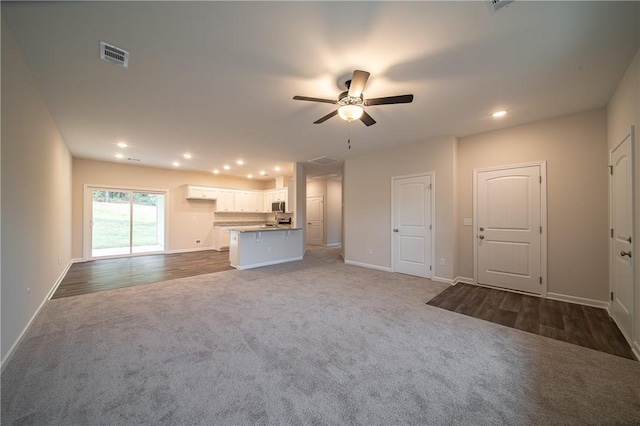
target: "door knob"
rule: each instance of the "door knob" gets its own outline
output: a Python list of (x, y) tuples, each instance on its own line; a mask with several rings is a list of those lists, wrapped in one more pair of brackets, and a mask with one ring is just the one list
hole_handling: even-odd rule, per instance
[(630, 250), (628, 252), (622, 251), (620, 252), (620, 256), (623, 256), (621, 257), (627, 256), (631, 258), (632, 256), (632, 254)]
[(395, 233), (399, 232), (399, 229), (395, 228), (394, 230), (393, 228), (393, 232), (397, 232)]
[(478, 238), (482, 240), (483, 239), (485, 238), (484, 235), (479, 235), (479, 237)]
[(484, 227), (480, 227), (479, 229), (481, 232), (485, 230)]

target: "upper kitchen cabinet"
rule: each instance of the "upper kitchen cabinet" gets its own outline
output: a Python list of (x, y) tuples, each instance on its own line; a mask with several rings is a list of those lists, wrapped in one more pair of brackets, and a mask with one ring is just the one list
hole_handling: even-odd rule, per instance
[(187, 199), (197, 199), (214, 201), (217, 199), (217, 195), (215, 189), (206, 187), (194, 186), (189, 185), (186, 187)]
[(221, 212), (231, 212), (235, 211), (235, 191), (228, 189), (215, 189), (217, 197), (216, 206), (216, 211)]
[(237, 212), (255, 212), (260, 213), (264, 212), (263, 207), (263, 198), (262, 193), (254, 191), (249, 191), (235, 190), (234, 193), (234, 210)]

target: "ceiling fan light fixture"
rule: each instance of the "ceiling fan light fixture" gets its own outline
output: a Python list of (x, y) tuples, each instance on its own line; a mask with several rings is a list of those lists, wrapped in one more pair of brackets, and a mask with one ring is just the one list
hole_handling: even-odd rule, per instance
[(362, 116), (363, 112), (363, 108), (358, 105), (343, 105), (338, 108), (338, 114), (342, 119), (350, 122), (358, 119)]

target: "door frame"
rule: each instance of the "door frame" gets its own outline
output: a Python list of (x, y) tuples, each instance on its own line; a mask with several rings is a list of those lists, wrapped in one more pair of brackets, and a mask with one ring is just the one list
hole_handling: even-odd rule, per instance
[[(638, 226), (636, 222), (636, 189), (635, 184), (636, 174), (635, 151), (635, 126), (631, 126), (626, 134), (613, 146), (609, 150), (609, 164), (612, 168), (612, 153), (630, 137), (631, 147), (631, 194), (632, 224), (631, 235), (634, 240), (631, 246), (632, 255), (638, 253), (639, 244), (636, 237), (636, 227)], [(632, 349), (634, 349), (634, 337), (636, 333), (636, 317), (640, 311), (640, 306), (636, 306), (636, 291), (640, 291), (636, 286), (636, 272), (635, 268), (636, 260), (631, 258), (631, 302), (633, 305), (631, 311), (631, 335), (627, 337), (619, 325), (617, 320), (612, 314), (612, 302), (611, 297), (608, 297), (607, 310), (609, 314), (628, 341)], [(613, 180), (610, 172), (609, 177), (609, 228), (613, 230)], [(613, 291), (613, 259), (614, 259), (612, 238), (609, 238), (609, 268), (610, 278), (609, 287), (610, 295)]]
[(429, 261), (431, 266), (429, 279), (434, 280), (435, 275), (435, 235), (436, 227), (435, 204), (435, 194), (436, 188), (435, 175), (435, 171), (429, 171), (431, 172), (426, 172), (397, 176), (393, 176), (391, 179), (391, 218), (389, 231), (391, 248), (391, 257), (390, 262), (391, 268), (391, 272), (395, 272), (396, 268), (395, 261), (395, 247), (393, 233), (396, 212), (394, 203), (395, 197), (395, 193), (394, 186), (395, 180), (407, 178), (429, 176), (431, 181), (430, 200), (431, 230), (430, 253), (430, 257)]
[[(541, 221), (542, 231), (541, 235), (540, 260), (542, 281), (541, 290), (539, 297), (546, 298), (547, 294), (547, 228), (547, 181), (546, 160), (542, 161), (505, 165), (474, 169), (473, 172), (473, 261), (473, 280), (475, 285), (484, 285), (478, 283), (478, 246), (477, 242), (478, 236), (478, 202), (477, 198), (478, 174), (484, 172), (498, 171), (521, 168), (524, 167), (539, 166), (541, 179), (540, 197)], [(517, 290), (503, 289), (509, 291), (518, 292)]]
[(83, 184), (83, 216), (82, 225), (83, 229), (82, 236), (82, 260), (86, 261), (102, 259), (129, 257), (148, 255), (150, 253), (132, 253), (125, 255), (103, 256), (96, 258), (92, 257), (92, 232), (90, 223), (92, 218), (92, 202), (93, 198), (92, 194), (93, 190), (110, 190), (123, 191), (146, 192), (150, 193), (163, 194), (165, 198), (164, 219), (164, 251), (161, 253), (167, 253), (168, 234), (169, 222), (169, 190), (165, 189), (157, 189), (130, 187), (115, 185), (105, 185)]

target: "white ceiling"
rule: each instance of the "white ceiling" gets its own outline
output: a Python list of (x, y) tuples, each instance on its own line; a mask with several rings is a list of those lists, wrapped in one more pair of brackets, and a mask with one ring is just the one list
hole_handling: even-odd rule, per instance
[[(2, 14), (24, 55), (37, 86), (73, 156), (114, 161), (118, 140), (129, 143), (124, 155), (142, 160), (137, 164), (164, 167), (179, 159), (182, 168), (207, 171), (242, 158), (247, 164), (228, 173), (243, 175), (264, 169), (273, 176), (272, 168), (279, 164), (290, 175), (293, 163), (323, 156), (343, 160), (363, 153), (448, 135), (462, 136), (605, 106), (639, 46), (639, 2), (515, 2), (493, 14), (484, 2), (73, 2), (2, 3)], [(414, 93), (413, 104), (374, 106), (366, 110), (378, 123), (368, 128), (360, 122), (348, 123), (336, 117), (318, 126), (311, 123), (334, 109), (334, 105), (291, 100), (296, 95), (336, 99), (341, 91), (336, 82), (357, 68), (372, 72), (364, 92), (366, 98)], [(129, 69), (99, 60), (100, 40), (130, 51)], [(489, 117), (497, 109), (509, 109), (508, 117), (498, 120)], [(334, 172), (328, 166), (312, 168), (315, 175)], [(194, 155), (190, 161), (180, 157), (187, 151)], [(346, 147), (350, 134), (352, 150)]]

